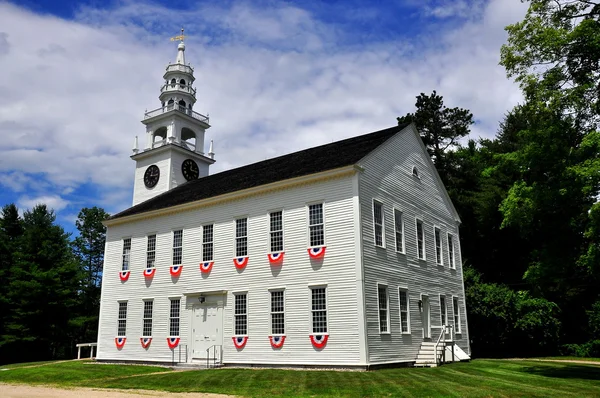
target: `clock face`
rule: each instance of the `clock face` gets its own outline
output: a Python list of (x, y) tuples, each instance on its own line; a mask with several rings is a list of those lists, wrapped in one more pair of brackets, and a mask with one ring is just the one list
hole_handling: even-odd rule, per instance
[(155, 165), (150, 165), (146, 170), (144, 176), (144, 182), (146, 187), (149, 188), (153, 188), (158, 183), (160, 175), (160, 171), (158, 167)]
[(197, 164), (191, 159), (186, 159), (182, 164), (182, 173), (185, 179), (188, 181), (195, 179), (197, 179), (199, 175), (199, 169)]

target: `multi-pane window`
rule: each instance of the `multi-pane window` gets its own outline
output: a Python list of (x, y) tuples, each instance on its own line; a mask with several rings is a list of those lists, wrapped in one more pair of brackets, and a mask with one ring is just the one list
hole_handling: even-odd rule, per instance
[(382, 285), (378, 285), (378, 294), (379, 316), (379, 325), (380, 333), (388, 333), (389, 331), (388, 303), (388, 293), (387, 286)]
[(177, 230), (173, 232), (173, 265), (181, 265), (182, 261), (182, 244), (183, 230)]
[(453, 297), (453, 304), (454, 324), (455, 332), (457, 333), (461, 333), (460, 317), (459, 310), (459, 304), (458, 299), (457, 297)]
[(154, 268), (155, 266), (156, 250), (156, 235), (149, 235), (147, 238), (147, 268)]
[(271, 331), (272, 335), (281, 335), (285, 334), (285, 327), (284, 304), (284, 291), (271, 291)]
[(421, 259), (425, 259), (424, 240), (424, 234), (423, 223), (422, 221), (417, 219), (416, 222), (417, 247), (418, 253), (418, 258)]
[(402, 212), (394, 208), (394, 219), (395, 231), (396, 247), (396, 251), (400, 252), (404, 252), (404, 227), (402, 215)]
[(122, 265), (122, 271), (126, 271), (129, 270), (130, 261), (131, 243), (131, 238), (124, 238), (123, 241)]
[(117, 336), (120, 337), (124, 337), (126, 336), (126, 332), (127, 310), (127, 302), (118, 302), (118, 315)]
[(447, 312), (446, 301), (444, 296), (440, 296), (440, 306), (441, 324), (442, 326), (447, 324)]
[(279, 211), (270, 213), (270, 252), (279, 252), (283, 251), (284, 247), (283, 240), (283, 228), (282, 211)]
[(319, 287), (317, 288), (311, 288), (312, 306), (312, 333), (327, 333), (327, 312), (326, 287)]
[(244, 293), (240, 294), (235, 294), (234, 320), (235, 335), (247, 335), (247, 295)]
[(203, 241), (202, 239), (202, 257), (203, 261), (213, 261), (213, 234), (214, 228), (213, 224), (212, 224), (202, 226)]
[(409, 333), (409, 303), (408, 294), (406, 290), (399, 289), (399, 297), (400, 313), (401, 333)]
[(309, 225), (310, 247), (322, 246), (325, 244), (324, 239), (324, 233), (323, 210), (323, 205), (321, 202), (320, 204), (309, 205)]
[(377, 201), (373, 201), (373, 206), (374, 228), (374, 233), (375, 245), (382, 247), (384, 246), (384, 234), (383, 229), (384, 222), (383, 209), (383, 205)]
[(442, 248), (441, 233), (439, 228), (435, 227), (434, 230), (435, 247), (436, 257), (436, 264), (441, 265), (442, 265), (443, 261), (442, 260)]
[(450, 268), (455, 268), (454, 248), (453, 236), (450, 234), (448, 234), (448, 246), (449, 264)]
[(244, 256), (248, 256), (247, 243), (247, 218), (241, 218), (235, 220), (236, 230), (235, 238), (236, 250), (236, 257)]
[(152, 328), (153, 306), (153, 300), (144, 300), (143, 319), (143, 326), (142, 328), (143, 332), (142, 337), (152, 337)]
[(180, 330), (180, 299), (170, 299), (170, 309), (169, 326), (170, 336), (174, 337), (179, 336)]

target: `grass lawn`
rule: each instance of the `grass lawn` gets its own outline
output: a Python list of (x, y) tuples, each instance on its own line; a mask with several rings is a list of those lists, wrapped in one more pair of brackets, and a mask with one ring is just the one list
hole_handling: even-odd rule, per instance
[[(175, 372), (153, 367), (108, 365), (73, 362), (46, 365), (35, 368), (17, 369), (0, 372), (0, 382), (19, 383), (36, 383), (92, 387), (159, 390), (178, 392), (209, 392), (252, 397), (284, 396), (289, 397), (366, 397), (422, 397), (426, 396), (485, 397), (495, 396), (502, 397), (524, 396), (531, 397), (573, 397), (600, 396), (600, 366), (553, 362), (494, 360), (475, 360), (469, 363), (458, 363), (430, 369), (410, 368), (391, 369), (368, 372), (348, 372), (260, 369), (221, 369)], [(160, 374), (146, 375), (150, 372), (163, 372)]]

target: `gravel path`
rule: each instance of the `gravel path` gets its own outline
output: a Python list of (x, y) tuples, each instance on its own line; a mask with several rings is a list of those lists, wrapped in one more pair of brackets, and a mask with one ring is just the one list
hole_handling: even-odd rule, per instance
[(154, 397), (177, 398), (231, 398), (232, 396), (218, 394), (202, 393), (173, 393), (144, 390), (129, 390), (107, 389), (81, 388), (58, 388), (42, 386), (17, 385), (0, 383), (0, 397), (5, 398), (78, 398), (82, 397), (89, 398), (149, 398)]

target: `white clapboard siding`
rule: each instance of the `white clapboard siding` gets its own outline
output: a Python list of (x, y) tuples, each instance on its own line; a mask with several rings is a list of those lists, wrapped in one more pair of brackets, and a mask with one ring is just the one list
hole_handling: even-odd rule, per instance
[[(190, 311), (184, 310), (188, 305), (184, 292), (225, 291), (223, 346), (225, 363), (355, 365), (360, 363), (360, 345), (356, 274), (357, 259), (355, 250), (357, 238), (353, 210), (354, 200), (353, 176), (348, 176), (178, 213), (108, 227), (103, 283), (97, 357), (101, 360), (172, 361), (172, 351), (167, 346), (169, 307), (169, 297), (182, 297), (180, 343), (191, 348)], [(329, 341), (322, 351), (315, 350), (310, 343), (310, 284), (327, 284)], [(321, 266), (312, 264), (308, 256), (308, 216), (307, 203), (324, 202), (326, 254)], [(286, 342), (281, 350), (272, 350), (268, 338), (270, 331), (270, 298), (268, 289), (285, 288)], [(274, 271), (267, 260), (269, 219), (268, 211), (283, 210), (285, 257), (280, 271)], [(248, 291), (248, 342), (244, 349), (236, 351), (231, 339), (233, 332), (233, 292)], [(244, 272), (238, 272), (233, 265), (234, 249), (234, 219), (238, 217), (248, 217), (249, 262)], [(214, 223), (214, 268), (206, 278), (200, 273), (202, 224)], [(139, 343), (142, 328), (142, 299), (154, 298), (153, 342), (147, 351)], [(183, 229), (183, 270), (180, 278), (174, 282), (169, 273), (172, 254), (172, 230)], [(118, 300), (129, 300), (127, 342), (123, 350), (117, 350), (114, 341), (116, 335)], [(157, 237), (156, 258), (156, 274), (151, 283), (147, 283), (142, 273), (146, 263), (146, 235), (155, 233)], [(117, 274), (121, 268), (122, 238), (132, 237), (130, 279), (123, 284)], [(176, 348), (175, 361), (179, 360)]]
[[(458, 223), (435, 175), (435, 171), (413, 127), (409, 126), (367, 156), (359, 164), (365, 168), (359, 176), (359, 193), (362, 223), (363, 253), (368, 353), (369, 364), (403, 361), (414, 361), (423, 339), (421, 315), (418, 308), (418, 302), (421, 294), (429, 295), (431, 310), (431, 326), (441, 326), (439, 294), (446, 295), (448, 319), (452, 320), (452, 296), (459, 297), (461, 314), (462, 334), (457, 336), (460, 347), (469, 352), (461, 261), (458, 234)], [(379, 334), (377, 287), (378, 283), (387, 285), (389, 294), (390, 334)], [(375, 247), (373, 225), (373, 198), (382, 203), (384, 211), (385, 248)], [(410, 334), (401, 334), (398, 288), (408, 288), (410, 303)], [(406, 255), (395, 251), (394, 208), (403, 212)], [(415, 220), (417, 216), (424, 222), (426, 261), (417, 259), (416, 227)], [(434, 225), (440, 227), (443, 245), (443, 267), (435, 264)], [(449, 269), (447, 237), (448, 232), (453, 233), (456, 262), (456, 270)], [(440, 329), (432, 329), (432, 338), (437, 338)], [(413, 166), (417, 166), (419, 178), (412, 175)]]

